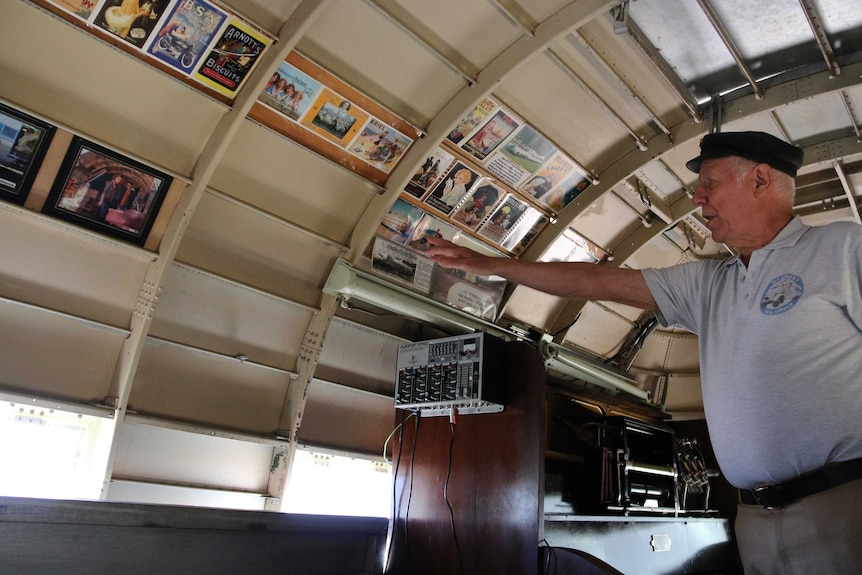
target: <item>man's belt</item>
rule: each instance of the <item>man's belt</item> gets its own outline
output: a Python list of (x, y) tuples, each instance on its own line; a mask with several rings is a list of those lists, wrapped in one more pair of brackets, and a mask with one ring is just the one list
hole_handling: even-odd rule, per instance
[(862, 478), (862, 458), (828, 465), (818, 470), (803, 475), (785, 482), (760, 486), (750, 490), (739, 489), (741, 503), (758, 506), (771, 509), (784, 507), (799, 499), (809, 496), (857, 479)]

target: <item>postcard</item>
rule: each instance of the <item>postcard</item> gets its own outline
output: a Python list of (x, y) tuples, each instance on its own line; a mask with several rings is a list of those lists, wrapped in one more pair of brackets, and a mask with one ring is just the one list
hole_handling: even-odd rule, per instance
[(321, 84), (317, 81), (287, 62), (283, 62), (277, 68), (258, 97), (259, 101), (274, 109), (292, 120), (297, 121), (303, 116), (317, 96), (321, 89)]
[(231, 19), (216, 42), (211, 48), (194, 75), (195, 79), (223, 94), (232, 97), (241, 85), (270, 41), (267, 37), (243, 21)]
[(423, 198), (429, 189), (436, 185), (447, 170), (454, 160), (454, 156), (441, 148), (438, 148), (429, 155), (418, 169), (405, 187), (405, 191), (411, 195), (419, 199)]
[(94, 25), (116, 36), (138, 48), (143, 47), (172, 0), (148, 0), (141, 2), (137, 0), (106, 0), (93, 21)]
[(313, 132), (335, 142), (342, 147), (346, 147), (354, 138), (363, 126), (369, 115), (358, 106), (328, 88), (324, 88), (322, 92), (302, 120), (302, 125), (308, 128)]

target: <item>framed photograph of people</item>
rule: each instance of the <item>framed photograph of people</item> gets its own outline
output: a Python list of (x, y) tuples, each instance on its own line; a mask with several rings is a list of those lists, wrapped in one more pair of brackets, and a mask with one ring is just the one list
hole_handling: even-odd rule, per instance
[(24, 203), (55, 132), (55, 127), (7, 106), (0, 104), (0, 197), (18, 204)]
[(79, 137), (74, 137), (44, 207), (43, 212), (73, 224), (139, 245), (144, 244), (172, 180), (170, 176), (141, 163)]

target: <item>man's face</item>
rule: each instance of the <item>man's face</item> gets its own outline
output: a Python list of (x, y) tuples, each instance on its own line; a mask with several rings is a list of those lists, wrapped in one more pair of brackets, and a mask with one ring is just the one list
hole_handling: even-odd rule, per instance
[(714, 241), (727, 244), (734, 247), (744, 247), (753, 217), (754, 206), (751, 201), (752, 195), (749, 186), (751, 182), (750, 170), (739, 179), (734, 170), (735, 162), (734, 158), (719, 158), (704, 161), (699, 172), (699, 184), (692, 199), (693, 204), (700, 207)]

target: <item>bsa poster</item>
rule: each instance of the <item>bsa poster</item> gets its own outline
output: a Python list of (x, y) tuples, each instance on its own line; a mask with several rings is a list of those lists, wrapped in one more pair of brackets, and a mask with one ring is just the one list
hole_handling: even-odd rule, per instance
[(502, 189), (495, 185), (488, 178), (482, 178), (474, 187), (465, 199), (451, 216), (452, 220), (462, 224), (475, 231), (496, 205), (506, 194)]
[(412, 140), (388, 125), (374, 117), (370, 117), (360, 133), (350, 144), (348, 150), (354, 155), (387, 174), (392, 170), (408, 147), (412, 144)]
[(94, 21), (95, 25), (138, 48), (142, 48), (146, 43), (150, 35), (163, 15), (171, 0), (147, 0), (143, 2), (136, 0), (105, 0)]
[(406, 186), (405, 191), (414, 197), (421, 199), (431, 187), (437, 184), (439, 180), (449, 167), (454, 160), (454, 156), (440, 148), (439, 148), (429, 155), (423, 163), (417, 170)]
[(255, 64), (260, 55), (269, 43), (269, 39), (246, 23), (235, 19), (231, 19), (214, 45), (203, 59), (193, 78), (227, 96), (232, 97)]
[(322, 92), (303, 118), (301, 124), (315, 133), (335, 142), (342, 147), (346, 147), (349, 142), (353, 140), (368, 118), (368, 113), (328, 88), (324, 88)]
[(484, 222), (478, 231), (479, 235), (484, 237), (497, 244), (501, 245), (507, 236), (524, 213), (528, 207), (526, 203), (509, 194), (499, 206), (495, 210), (492, 214), (489, 219)]
[(462, 163), (456, 161), (445, 176), (435, 187), (432, 193), (427, 196), (425, 200), (426, 204), (448, 216), (456, 206), (464, 197), (479, 177), (477, 173)]
[(509, 137), (519, 125), (517, 121), (503, 110), (498, 110), (484, 126), (463, 145), (463, 149), (471, 154), (479, 160), (483, 160)]
[(457, 145), (479, 125), (486, 119), (488, 115), (498, 108), (500, 104), (492, 97), (487, 97), (478, 105), (465, 117), (461, 119), (453, 130), (447, 135), (447, 139), (451, 142)]
[(275, 71), (259, 96), (258, 100), (296, 122), (308, 110), (320, 91), (321, 84), (303, 72), (286, 62), (282, 62)]
[(204, 0), (180, 0), (166, 18), (149, 46), (148, 53), (186, 74), (190, 74), (226, 19), (227, 14)]

